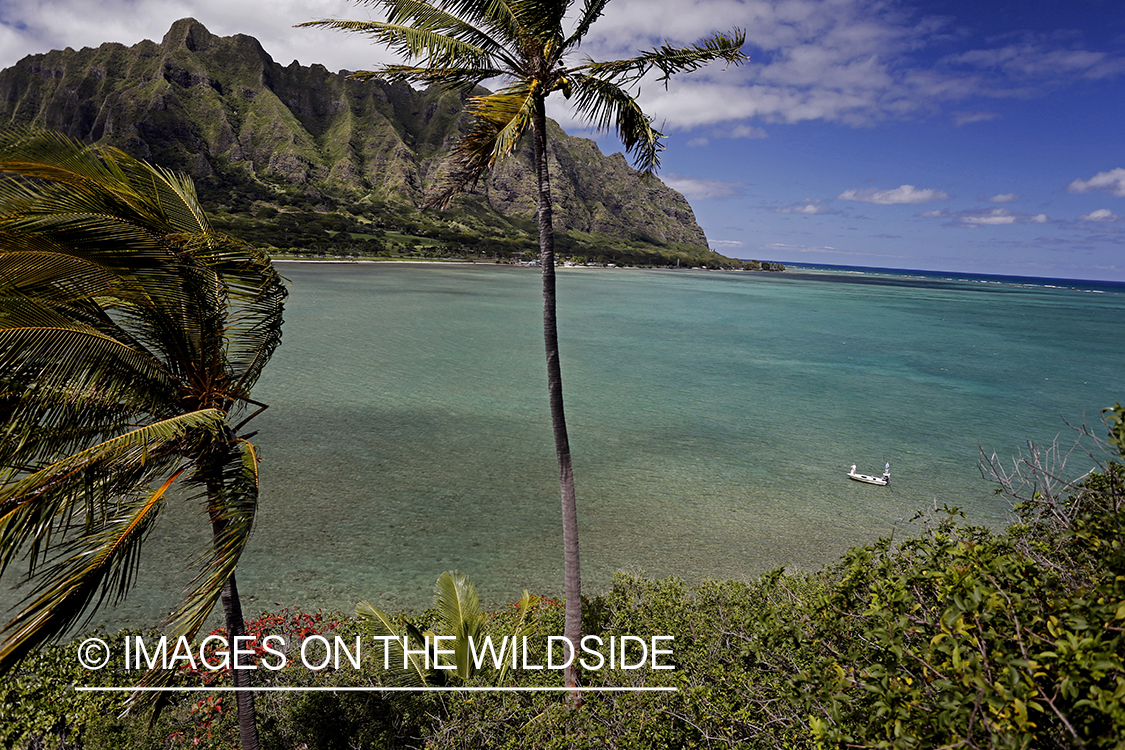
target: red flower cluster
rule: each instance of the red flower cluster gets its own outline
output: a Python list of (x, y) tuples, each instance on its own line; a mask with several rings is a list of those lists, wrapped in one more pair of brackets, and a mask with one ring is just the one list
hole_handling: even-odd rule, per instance
[[(268, 635), (279, 635), (284, 637), (286, 643), (301, 642), (305, 637), (335, 631), (339, 624), (339, 620), (326, 618), (323, 612), (306, 613), (292, 606), (273, 613), (265, 612), (245, 623), (246, 634), (254, 638), (250, 645), (254, 652), (254, 659), (258, 660), (266, 653), (261, 641)], [(192, 725), (189, 729), (172, 733), (167, 738), (171, 746), (197, 746), (202, 741), (211, 737), (213, 723), (221, 717), (226, 709), (226, 699), (234, 699), (228, 694), (206, 696), (192, 706), (190, 713)], [(231, 676), (230, 666), (215, 670), (180, 664), (180, 677), (183, 684), (210, 686), (229, 683)], [(217, 652), (224, 646), (217, 640), (206, 645), (204, 652), (209, 662), (216, 663), (222, 660)], [(211, 630), (203, 640), (211, 636), (227, 637), (226, 628)]]

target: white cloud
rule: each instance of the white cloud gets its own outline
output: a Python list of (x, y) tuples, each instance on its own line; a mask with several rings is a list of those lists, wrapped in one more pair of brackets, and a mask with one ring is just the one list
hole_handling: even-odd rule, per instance
[(1117, 197), (1125, 197), (1125, 168), (1116, 168), (1111, 170), (1098, 173), (1088, 180), (1075, 179), (1068, 187), (1068, 191), (1074, 193), (1084, 193), (1093, 190), (1104, 190)]
[(807, 199), (796, 204), (781, 208), (776, 209), (776, 213), (812, 215), (828, 213), (830, 211), (826, 207), (822, 205), (823, 201), (812, 199)]
[(713, 199), (741, 195), (746, 185), (742, 182), (705, 178), (698, 178), (685, 175), (665, 174), (659, 178), (669, 187), (679, 192), (689, 199)]
[[(921, 15), (916, 4), (867, 0), (613, 0), (590, 35), (590, 50), (595, 57), (624, 57), (666, 39), (675, 44), (693, 42), (719, 29), (746, 28), (749, 64), (725, 71), (716, 65), (674, 80), (666, 93), (646, 87), (646, 107), (671, 128), (690, 127), (709, 117), (711, 122), (756, 118), (765, 122), (793, 123), (810, 120), (827, 120), (859, 125), (886, 119), (930, 113), (949, 102), (1032, 95), (1045, 84), (1089, 78), (1107, 78), (1125, 70), (1125, 55), (1079, 49), (1060, 36), (1026, 34), (1014, 43), (1011, 36), (998, 43), (978, 43), (968, 51), (935, 59), (933, 53), (955, 41), (963, 50), (970, 38), (967, 30), (953, 27), (950, 18)], [(956, 125), (992, 120), (999, 115), (980, 107), (953, 113)]]
[(993, 209), (987, 213), (977, 214), (967, 214), (959, 216), (961, 223), (968, 225), (1007, 225), (1014, 224), (1017, 218), (1015, 214), (1005, 209)]
[(347, 0), (275, 0), (264, 13), (260, 4), (209, 0), (98, 0), (95, 13), (89, 0), (3, 0), (0, 7), (0, 67), (10, 66), (24, 56), (67, 47), (95, 47), (108, 40), (132, 46), (144, 38), (159, 42), (175, 20), (194, 17), (217, 36), (245, 34), (255, 37), (275, 61), (285, 65), (295, 59), (305, 66), (320, 62), (331, 70), (372, 68), (395, 57), (363, 36), (320, 29), (294, 29), (295, 24), (323, 18), (370, 19), (373, 14)]
[(732, 127), (725, 128), (721, 126), (716, 128), (706, 135), (701, 135), (687, 141), (686, 145), (690, 147), (707, 146), (713, 138), (748, 139), (763, 139), (768, 138), (768, 134), (764, 129), (744, 124), (739, 124)]
[(848, 189), (839, 195), (837, 199), (886, 205), (901, 204), (918, 204), (951, 199), (948, 194), (934, 189), (919, 189), (912, 185), (904, 184), (895, 189), (887, 190), (870, 189), (866, 190)]
[(959, 111), (952, 113), (955, 126), (960, 127), (967, 124), (978, 122), (990, 121), (1001, 117), (998, 113), (983, 111)]
[(729, 135), (732, 138), (759, 139), (768, 138), (768, 134), (764, 129), (743, 124), (740, 124), (733, 128)]
[(1110, 209), (1097, 209), (1088, 214), (1080, 216), (1079, 220), (1083, 221), (1104, 222), (1108, 223), (1120, 221), (1121, 217), (1115, 214)]
[(1125, 73), (1125, 60), (1104, 52), (1073, 48), (1059, 48), (1055, 40), (1045, 35), (1025, 34), (1021, 41), (994, 48), (972, 50), (947, 57), (945, 61), (957, 65), (966, 65), (976, 68), (990, 68), (998, 70), (1013, 78), (1059, 79), (1067, 78), (1104, 79)]
[(1007, 193), (1005, 194), (998, 194), (987, 198), (988, 201), (994, 203), (1007, 203), (1017, 201), (1022, 196), (1012, 193)]
[(735, 249), (743, 247), (746, 244), (742, 241), (736, 240), (709, 240), (708, 242), (710, 246), (730, 249)]
[(967, 227), (1006, 226), (1021, 224), (1048, 224), (1050, 220), (1046, 214), (1037, 214), (1033, 215), (1016, 212), (1006, 208), (993, 208), (991, 209), (973, 209), (955, 212), (950, 212), (946, 210), (921, 212), (917, 216), (923, 218), (941, 218), (950, 220), (944, 225), (951, 227)]

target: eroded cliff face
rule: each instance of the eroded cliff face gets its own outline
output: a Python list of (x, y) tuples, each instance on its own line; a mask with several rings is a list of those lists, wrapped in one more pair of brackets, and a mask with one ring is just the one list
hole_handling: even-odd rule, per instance
[[(177, 21), (159, 44), (146, 40), (129, 48), (116, 42), (77, 51), (69, 49), (30, 56), (0, 73), (0, 126), (31, 124), (58, 130), (84, 141), (109, 143), (158, 164), (185, 171), (206, 184), (227, 185), (245, 182), (292, 188), (351, 201), (370, 200), (418, 205), (464, 125), (463, 102), (457, 95), (376, 81), (358, 82), (320, 66), (280, 65), (250, 36), (217, 37), (192, 18)], [(684, 197), (654, 178), (643, 178), (618, 154), (604, 156), (593, 141), (569, 137), (554, 123), (549, 157), (557, 229), (593, 232), (628, 240), (706, 247), (706, 239)], [(534, 220), (534, 179), (528, 142), (516, 156), (501, 163), (466, 204), (511, 219)]]

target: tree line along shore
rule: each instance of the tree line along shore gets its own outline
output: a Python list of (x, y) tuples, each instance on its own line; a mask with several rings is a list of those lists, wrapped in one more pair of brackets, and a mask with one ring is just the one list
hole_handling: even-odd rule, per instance
[[(332, 211), (321, 211), (306, 205), (247, 200), (234, 194), (209, 196), (216, 201), (212, 221), (216, 228), (240, 237), (264, 249), (277, 259), (464, 260), (497, 263), (534, 263), (540, 254), (532, 226), (522, 226), (515, 219), (489, 233), (475, 232), (458, 220), (456, 208), (436, 216), (419, 212), (416, 217), (371, 218), (353, 214), (339, 207)], [(782, 272), (786, 267), (779, 262), (730, 258), (700, 246), (677, 243), (663, 243), (651, 237), (628, 240), (602, 233), (560, 232), (556, 240), (556, 261), (561, 265), (673, 268), (698, 268)]]

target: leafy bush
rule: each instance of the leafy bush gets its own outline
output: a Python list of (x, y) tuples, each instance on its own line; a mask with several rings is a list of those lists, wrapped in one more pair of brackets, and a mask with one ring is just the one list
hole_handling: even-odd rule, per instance
[(124, 676), (119, 659), (113, 659), (101, 672), (91, 672), (80, 665), (76, 657), (78, 645), (88, 637), (100, 637), (110, 645), (112, 654), (123, 653), (123, 639), (136, 631), (121, 631), (113, 636), (98, 632), (87, 633), (67, 644), (47, 647), (29, 655), (0, 684), (0, 748), (72, 748), (90, 734), (115, 734), (114, 729), (121, 730), (121, 723), (114, 718), (124, 708), (120, 696), (110, 693), (75, 693), (74, 685), (128, 685), (131, 677)]
[[(854, 551), (833, 571), (834, 583), (826, 593), (762, 627), (759, 641), (767, 648), (781, 644), (809, 652), (814, 663), (790, 678), (793, 699), (808, 710), (813, 737), (822, 745), (914, 747), (1117, 747), (1125, 736), (1125, 638), (1125, 577), (1120, 545), (1108, 560), (1102, 554), (1088, 556), (1104, 560), (1106, 568), (1084, 567), (1079, 585), (1074, 585), (1073, 556), (1044, 567), (1019, 550), (1019, 534), (996, 535), (985, 529), (958, 526), (947, 520), (930, 535), (905, 543), (892, 552), (887, 543)], [(1084, 558), (1103, 545), (1071, 550)]]

